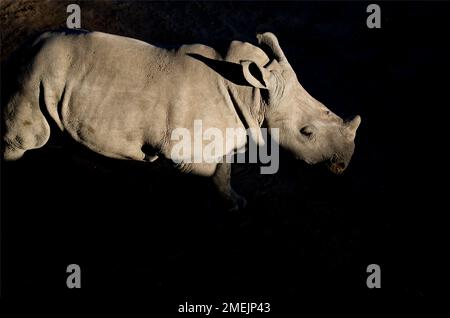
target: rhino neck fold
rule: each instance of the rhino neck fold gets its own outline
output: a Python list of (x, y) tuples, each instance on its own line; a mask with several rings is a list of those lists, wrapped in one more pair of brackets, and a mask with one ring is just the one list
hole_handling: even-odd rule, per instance
[(264, 119), (264, 108), (262, 104), (262, 100), (261, 96), (260, 89), (256, 88), (242, 87), (238, 87), (235, 85), (229, 85), (227, 89), (234, 107), (241, 121), (244, 125), (246, 129), (250, 128), (254, 130), (257, 134), (255, 142), (260, 145), (264, 144), (260, 129)]

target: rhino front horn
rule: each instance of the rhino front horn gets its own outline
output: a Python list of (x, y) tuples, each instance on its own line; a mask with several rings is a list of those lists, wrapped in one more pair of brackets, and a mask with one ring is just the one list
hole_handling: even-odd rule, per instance
[(352, 120), (346, 123), (346, 134), (349, 139), (352, 140), (354, 139), (356, 135), (356, 131), (359, 126), (361, 122), (361, 117), (358, 115), (356, 115)]

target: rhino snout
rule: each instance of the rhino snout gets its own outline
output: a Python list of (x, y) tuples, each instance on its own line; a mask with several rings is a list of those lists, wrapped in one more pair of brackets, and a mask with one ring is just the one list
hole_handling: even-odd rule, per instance
[(346, 168), (347, 166), (347, 165), (342, 159), (341, 161), (337, 155), (333, 155), (331, 159), (329, 161), (328, 166), (330, 171), (336, 174), (342, 174)]
[(345, 163), (341, 162), (340, 163), (330, 164), (330, 168), (329, 166), (330, 171), (336, 174), (340, 174), (343, 173), (346, 168), (346, 167)]

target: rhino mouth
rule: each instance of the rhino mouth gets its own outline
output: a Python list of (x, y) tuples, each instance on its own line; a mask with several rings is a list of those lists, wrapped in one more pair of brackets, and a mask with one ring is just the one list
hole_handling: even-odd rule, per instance
[(328, 167), (330, 171), (336, 174), (342, 174), (345, 170), (347, 165), (341, 160), (338, 159), (340, 158), (336, 155), (335, 155), (329, 160), (328, 165)]
[(334, 164), (330, 164), (329, 166), (329, 170), (334, 173), (337, 174), (342, 174), (344, 171), (346, 167), (345, 163), (336, 163)]

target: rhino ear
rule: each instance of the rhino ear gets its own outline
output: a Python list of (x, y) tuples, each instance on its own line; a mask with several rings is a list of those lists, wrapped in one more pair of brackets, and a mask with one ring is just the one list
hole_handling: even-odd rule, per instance
[(269, 78), (270, 76), (270, 72), (262, 67), (251, 61), (241, 61), (242, 68), (243, 74), (247, 82), (254, 87), (264, 89), (268, 89)]

